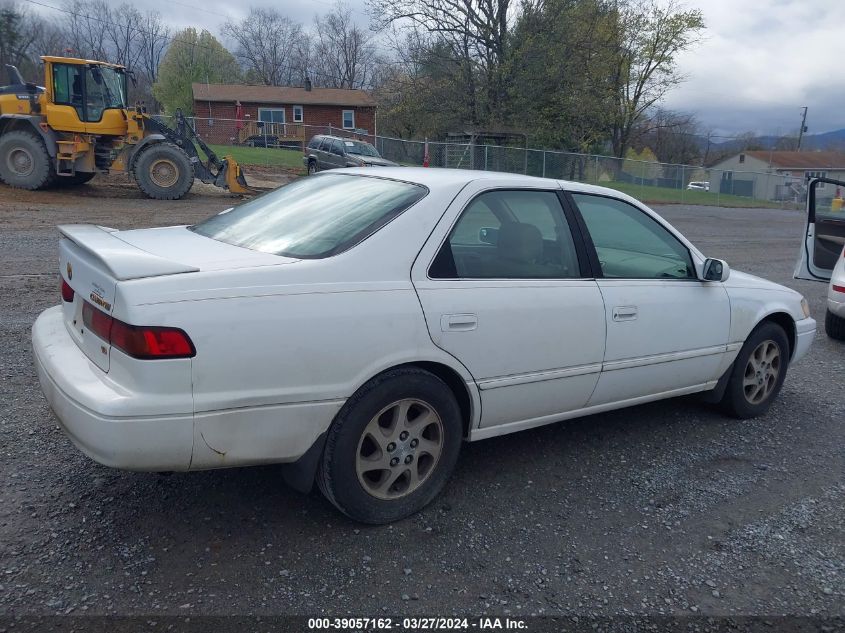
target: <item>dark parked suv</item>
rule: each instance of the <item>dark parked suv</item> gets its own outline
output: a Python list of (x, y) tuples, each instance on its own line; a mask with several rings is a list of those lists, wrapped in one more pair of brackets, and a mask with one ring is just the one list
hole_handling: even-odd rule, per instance
[(348, 167), (381, 166), (396, 166), (397, 164), (381, 157), (372, 145), (362, 141), (327, 135), (316, 135), (307, 144), (303, 161), (310, 175), (321, 170)]

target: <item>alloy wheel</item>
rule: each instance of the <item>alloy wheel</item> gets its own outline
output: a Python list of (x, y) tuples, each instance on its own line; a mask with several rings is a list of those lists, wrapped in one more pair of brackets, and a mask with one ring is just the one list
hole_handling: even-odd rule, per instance
[(773, 340), (765, 340), (758, 345), (749, 357), (744, 373), (743, 384), (743, 389), (746, 400), (751, 404), (758, 404), (766, 400), (773, 391), (777, 383), (781, 368), (781, 350)]
[(402, 399), (390, 404), (377, 413), (365, 427), (358, 444), (356, 455), (356, 471), (359, 482), (367, 493), (379, 499), (396, 499), (412, 493), (424, 483), (435, 469), (443, 450), (444, 440), (444, 428), (441, 418), (430, 404), (418, 399)]

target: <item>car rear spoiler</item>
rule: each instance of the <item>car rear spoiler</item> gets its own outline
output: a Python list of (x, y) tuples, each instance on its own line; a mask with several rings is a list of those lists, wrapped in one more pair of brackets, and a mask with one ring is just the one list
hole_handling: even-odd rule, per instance
[(100, 226), (80, 224), (58, 226), (59, 233), (98, 261), (106, 271), (118, 281), (193, 272), (199, 272), (199, 268), (170, 260), (150, 253), (125, 242), (117, 236), (118, 230)]

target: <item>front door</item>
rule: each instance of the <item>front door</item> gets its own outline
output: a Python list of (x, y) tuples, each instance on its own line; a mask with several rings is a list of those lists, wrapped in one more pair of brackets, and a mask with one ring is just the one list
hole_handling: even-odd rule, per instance
[(602, 375), (589, 402), (590, 406), (697, 388), (718, 379), (729, 337), (730, 319), (730, 302), (722, 283), (699, 281), (690, 250), (670, 230), (644, 211), (625, 201), (610, 197), (577, 193), (571, 197), (584, 221), (600, 271), (597, 282), (604, 299), (607, 336)]
[(834, 267), (842, 255), (845, 244), (845, 206), (843, 206), (843, 195), (845, 195), (845, 182), (822, 178), (809, 180), (806, 212), (807, 219), (803, 242), (796, 267), (795, 278), (829, 282)]
[(604, 306), (599, 288), (587, 272), (585, 249), (571, 231), (570, 217), (563, 211), (558, 190), (525, 188), (523, 183), (509, 189), (505, 178), (493, 190), (489, 181), (472, 182), (455, 199), (415, 263), (412, 274), (433, 342), (465, 365), (476, 380), (481, 394), (481, 428), (509, 424), (522, 428), (551, 421), (555, 415), (583, 407), (595, 387), (601, 367), (605, 340)]

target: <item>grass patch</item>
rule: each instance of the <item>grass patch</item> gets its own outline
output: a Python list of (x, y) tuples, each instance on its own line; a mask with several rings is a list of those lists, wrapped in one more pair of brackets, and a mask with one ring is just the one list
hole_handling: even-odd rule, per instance
[(219, 157), (231, 156), (242, 166), (254, 165), (259, 166), (281, 167), (291, 170), (304, 173), (305, 169), (302, 161), (303, 153), (299, 150), (275, 148), (257, 148), (242, 146), (216, 145), (208, 145)]

